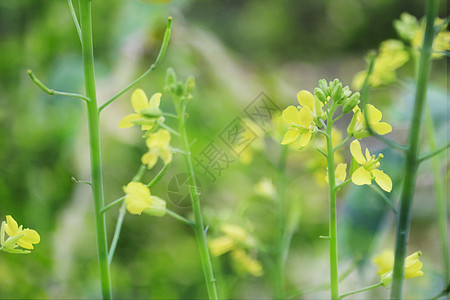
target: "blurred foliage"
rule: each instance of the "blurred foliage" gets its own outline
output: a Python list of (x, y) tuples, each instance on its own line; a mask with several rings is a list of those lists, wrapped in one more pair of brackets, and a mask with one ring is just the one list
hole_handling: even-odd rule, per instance
[[(93, 2), (95, 51), (99, 101), (103, 102), (149, 67), (155, 59), (164, 30), (167, 16), (174, 15), (173, 35), (165, 63), (138, 86), (149, 94), (162, 91), (165, 67), (173, 66), (183, 78), (191, 74), (196, 77), (197, 91), (189, 110), (188, 129), (191, 140), (196, 139), (192, 152), (197, 156), (211, 141), (220, 143), (220, 134), (236, 117), (245, 118), (245, 108), (263, 91), (281, 108), (293, 103), (299, 89), (312, 89), (320, 78), (332, 79), (338, 75), (348, 85), (355, 72), (364, 68), (364, 52), (377, 47), (381, 41), (395, 37), (392, 21), (405, 11), (419, 18), (423, 15), (423, 1), (365, 0), (316, 0), (294, 1), (227, 0), (221, 1), (192, 0), (166, 1), (111, 0)], [(66, 1), (0, 1), (0, 168), (0, 218), (11, 213), (21, 224), (36, 229), (41, 235), (41, 242), (31, 255), (17, 256), (0, 253), (0, 298), (99, 298), (99, 286), (90, 190), (87, 186), (73, 183), (70, 178), (89, 180), (88, 152), (84, 105), (76, 100), (43, 94), (27, 79), (26, 70), (31, 68), (49, 87), (64, 91), (83, 92), (83, 79), (79, 42)], [(277, 215), (275, 200), (257, 194), (253, 187), (266, 176), (276, 181), (280, 144), (265, 136), (265, 150), (256, 150), (249, 165), (239, 163), (239, 157), (213, 182), (199, 171), (203, 191), (202, 200), (211, 239), (220, 235), (219, 226), (224, 222), (239, 224), (252, 232), (259, 244), (258, 257), (263, 264), (264, 276), (256, 278), (246, 275), (237, 275), (227, 256), (215, 259), (220, 295), (235, 298), (265, 298), (271, 295), (272, 246)], [(127, 215), (112, 267), (112, 280), (116, 298), (186, 299), (206, 297), (197, 248), (191, 230), (171, 219)], [(288, 260), (288, 291), (299, 294), (327, 282), (327, 241), (317, 238), (328, 231), (328, 209), (326, 192), (307, 171), (310, 154), (293, 152), (288, 157), (287, 189), (290, 202), (300, 204), (301, 220), (293, 239)], [(340, 252), (343, 268), (358, 261), (358, 273), (365, 274), (364, 282), (371, 283), (376, 277), (369, 259), (382, 245), (393, 247), (392, 215), (383, 201), (369, 189), (349, 187), (339, 194)], [(145, 146), (138, 130), (119, 130), (117, 126), (121, 118), (130, 112), (129, 101), (131, 93), (127, 93), (101, 114), (106, 203), (122, 196), (122, 188), (137, 171)], [(424, 164), (419, 175), (411, 241), (413, 249), (423, 249), (426, 277), (406, 284), (409, 296), (419, 298), (436, 293), (440, 289), (438, 240), (430, 165)], [(384, 117), (395, 127), (391, 137), (400, 141), (404, 140), (412, 99), (413, 81), (406, 80), (403, 85), (374, 91), (371, 101), (381, 105)], [(446, 63), (436, 64), (429, 99), (439, 136), (443, 136), (449, 125), (446, 83)], [(393, 199), (397, 199), (402, 161), (398, 153), (386, 151), (375, 139), (366, 142), (385, 154), (385, 171), (395, 177)], [(184, 169), (183, 163), (175, 154), (174, 162), (164, 180), (152, 189), (152, 193), (166, 198), (169, 180)], [(112, 209), (107, 216), (109, 233), (113, 232), (118, 209)], [(189, 208), (169, 202), (169, 208), (189, 217)], [(361, 281), (351, 277), (342, 285), (345, 290), (361, 285)], [(412, 78), (412, 66), (401, 67), (398, 77)], [(163, 96), (161, 106), (164, 111), (171, 111), (170, 98)], [(384, 291), (374, 290), (371, 297), (385, 297)], [(150, 181), (160, 164), (145, 177)], [(304, 296), (328, 297), (320, 292)]]

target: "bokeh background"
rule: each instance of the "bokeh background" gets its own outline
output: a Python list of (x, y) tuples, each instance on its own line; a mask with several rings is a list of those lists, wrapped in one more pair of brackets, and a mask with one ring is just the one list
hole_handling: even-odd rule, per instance
[[(105, 101), (152, 64), (158, 52), (168, 16), (174, 16), (172, 38), (163, 64), (138, 85), (150, 95), (163, 89), (165, 69), (172, 66), (181, 79), (192, 74), (196, 79), (195, 98), (189, 106), (188, 130), (196, 156), (212, 141), (220, 143), (220, 133), (237, 117), (246, 118), (244, 109), (262, 92), (281, 108), (296, 103), (296, 93), (303, 88), (312, 91), (320, 78), (331, 80), (337, 77), (345, 84), (350, 85), (354, 74), (365, 67), (364, 55), (385, 39), (397, 37), (391, 22), (406, 11), (419, 18), (424, 14), (424, 1), (364, 0), (307, 0), (297, 1), (225, 0), (221, 1), (189, 0), (161, 1), (112, 0), (93, 2), (95, 56), (99, 103)], [(24, 0), (0, 1), (0, 219), (11, 213), (20, 224), (38, 230), (42, 241), (30, 255), (0, 254), (0, 298), (98, 298), (100, 294), (92, 201), (89, 187), (70, 180), (90, 180), (86, 112), (83, 101), (43, 94), (28, 78), (25, 70), (30, 69), (50, 87), (61, 91), (84, 92), (80, 45), (66, 1)], [(224, 223), (236, 224), (249, 231), (256, 241), (255, 255), (264, 268), (263, 276), (253, 276), (237, 268), (228, 254), (214, 258), (220, 293), (225, 298), (256, 299), (270, 298), (273, 292), (273, 250), (277, 210), (273, 195), (257, 183), (277, 181), (277, 163), (281, 147), (267, 131), (263, 133), (250, 161), (234, 156), (235, 161), (213, 181), (199, 170), (203, 208), (210, 238), (221, 236), (220, 225)], [(160, 218), (127, 214), (111, 270), (115, 297), (165, 299), (206, 298), (206, 291), (193, 232), (170, 217)], [(289, 254), (286, 273), (288, 294), (296, 298), (328, 298), (328, 291), (322, 287), (328, 282), (328, 242), (318, 237), (328, 233), (327, 189), (316, 180), (313, 153), (290, 151), (286, 174), (289, 200), (299, 217)], [(371, 189), (349, 185), (338, 195), (340, 272), (355, 266), (353, 273), (341, 284), (341, 290), (346, 291), (377, 282), (376, 269), (370, 258), (382, 249), (394, 247), (394, 216), (383, 201)], [(412, 300), (436, 295), (443, 288), (441, 260), (431, 165), (426, 163), (419, 170), (408, 253), (422, 250), (425, 276), (406, 281), (406, 296)], [(141, 156), (146, 150), (139, 128), (118, 129), (119, 120), (131, 111), (130, 91), (103, 111), (101, 123), (106, 203), (123, 196), (122, 189), (138, 170)], [(375, 90), (369, 99), (383, 110), (383, 117), (395, 128), (389, 137), (403, 143), (406, 139), (414, 87), (412, 64), (407, 64), (398, 71), (402, 84)], [(434, 62), (428, 98), (437, 130), (438, 143), (444, 143), (448, 136), (449, 116), (447, 70), (448, 60)], [(369, 137), (363, 142), (384, 155), (383, 168), (395, 180), (392, 201), (398, 201), (402, 156)], [(178, 155), (164, 179), (151, 192), (168, 200), (169, 208), (190, 218), (190, 206), (171, 202), (167, 194), (170, 180), (185, 169), (182, 158)], [(106, 214), (111, 239), (118, 212), (117, 206)], [(388, 291), (379, 288), (356, 297), (386, 298)], [(162, 109), (172, 111), (170, 97), (163, 96)], [(442, 154), (442, 176), (448, 171), (448, 158)], [(150, 180), (162, 165), (158, 164), (144, 179)], [(440, 17), (446, 17), (446, 2), (442, 1)]]

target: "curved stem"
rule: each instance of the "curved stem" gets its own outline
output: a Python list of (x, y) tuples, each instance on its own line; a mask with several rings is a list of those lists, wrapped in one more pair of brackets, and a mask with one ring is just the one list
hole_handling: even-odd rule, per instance
[(71, 14), (73, 20), (80, 40), (81, 43), (82, 41), (82, 35), (81, 30), (73, 5), (72, 0), (68, 0), (68, 3)]
[(71, 97), (81, 99), (87, 102), (90, 102), (89, 98), (79, 94), (56, 91), (53, 89), (51, 89), (46, 86), (35, 76), (31, 70), (28, 70), (27, 73), (30, 77), (33, 82), (42, 90), (45, 92), (50, 95), (57, 95)]
[(112, 297), (110, 274), (108, 259), (107, 235), (106, 231), (105, 218), (101, 211), (104, 205), (102, 169), (100, 139), (98, 111), (96, 97), (96, 93), (94, 69), (93, 41), (92, 34), (91, 0), (80, 0), (80, 13), (82, 37), (82, 49), (84, 69), (86, 95), (91, 100), (87, 102), (89, 129), (90, 158), (92, 182), (92, 188), (94, 204), (95, 221), (97, 234), (97, 243), (101, 281), (102, 295), (104, 299), (111, 299)]
[(427, 86), (431, 63), (431, 51), (434, 35), (434, 21), (437, 15), (439, 4), (439, 0), (427, 0), (426, 24), (424, 40), (419, 63), (413, 112), (409, 137), (408, 149), (406, 153), (406, 162), (405, 175), (401, 198), (399, 219), (397, 227), (395, 256), (395, 260), (393, 270), (393, 278), (392, 287), (390, 299), (401, 299), (404, 274), (404, 263), (409, 234), (410, 221), (418, 162), (419, 146), (419, 137), (423, 112), (426, 96)]
[(380, 282), (376, 284), (363, 288), (349, 292), (346, 293), (340, 296), (340, 299), (343, 299), (345, 297), (359, 293), (375, 288), (382, 286), (383, 284), (384, 283)]
[(192, 227), (196, 226), (195, 225), (195, 223), (176, 213), (171, 210), (166, 208), (166, 213), (173, 218), (183, 223)]
[(189, 176), (189, 187), (193, 210), (194, 216), (194, 229), (196, 238), (200, 253), (201, 262), (205, 278), (209, 299), (218, 299), (217, 289), (207, 242), (205, 227), (204, 228), (200, 204), (199, 192), (194, 171), (191, 155), (185, 124), (185, 118), (186, 102), (180, 102), (178, 98), (175, 104), (178, 116), (179, 130), (181, 136), (182, 147), (186, 154), (185, 156), (184, 154), (186, 170)]
[(137, 84), (152, 71), (158, 67), (164, 57), (170, 40), (172, 20), (172, 17), (168, 17), (168, 22), (163, 40), (159, 53), (155, 61), (146, 72), (145, 72), (139, 77), (131, 83), (102, 105), (101, 105), (99, 109), (99, 113), (110, 104), (130, 89)]

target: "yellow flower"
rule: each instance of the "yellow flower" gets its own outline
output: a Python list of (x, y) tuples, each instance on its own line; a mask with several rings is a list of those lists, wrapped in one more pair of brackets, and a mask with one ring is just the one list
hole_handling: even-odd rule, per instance
[(313, 113), (308, 105), (304, 105), (300, 110), (293, 106), (290, 106), (285, 109), (282, 114), (283, 119), (289, 124), (289, 128), (283, 139), (281, 143), (283, 145), (289, 144), (295, 142), (300, 136), (299, 145), (300, 148), (307, 146), (310, 141), (315, 128), (315, 124), (313, 118)]
[[(405, 48), (404, 44), (400, 41), (396, 40), (386, 40), (381, 43), (379, 49), (377, 57), (375, 59), (372, 73), (369, 79), (369, 84), (373, 87), (377, 87), (395, 82), (397, 78), (396, 75), (395, 70), (404, 65), (409, 59), (409, 55)], [(367, 74), (367, 71), (361, 71), (354, 76), (353, 83), (353, 87), (358, 90), (361, 88)]]
[(127, 128), (131, 127), (135, 125), (140, 125), (142, 130), (151, 130), (155, 125), (157, 121), (162, 121), (161, 112), (159, 108), (160, 104), (161, 93), (156, 93), (152, 95), (152, 96), (149, 102), (145, 93), (142, 89), (138, 89), (133, 92), (132, 96), (131, 101), (132, 106), (135, 112), (124, 117), (120, 122), (118, 126), (120, 128)]
[[(5, 223), (3, 220), (1, 227), (1, 249), (7, 252), (14, 253), (30, 253), (30, 251), (26, 251), (18, 249), (14, 249), (19, 246), (25, 249), (34, 249), (33, 244), (38, 244), (40, 241), (40, 237), (38, 233), (34, 230), (30, 229), (23, 229), (22, 225), (19, 227), (16, 221), (9, 215), (6, 216), (7, 221)], [(8, 234), (9, 238), (5, 241), (5, 232)]]
[[(444, 29), (448, 26), (442, 27), (445, 21), (444, 19), (436, 18), (434, 24), (435, 27), (440, 27), (442, 28), (436, 35), (433, 41), (432, 48), (433, 53), (431, 57), (436, 59), (441, 58), (445, 56), (445, 52), (450, 50), (450, 32)], [(422, 26), (415, 26), (414, 30), (410, 40), (412, 46), (416, 51), (417, 56), (423, 45), (423, 41), (425, 30), (425, 22), (422, 22)], [(416, 17), (410, 16), (408, 17), (416, 19), (414, 18)]]
[(149, 188), (145, 185), (139, 182), (131, 182), (124, 188), (124, 192), (127, 194), (125, 200), (127, 207), (128, 212), (132, 214), (140, 214), (143, 212), (150, 215), (155, 216), (163, 216), (166, 212), (166, 202), (160, 198), (155, 196), (151, 196)]
[(323, 110), (322, 107), (323, 109), (324, 104), (321, 102), (308, 91), (304, 90), (301, 90), (297, 95), (297, 99), (300, 105), (303, 107), (307, 106), (309, 108), (312, 113), (315, 122), (320, 126), (317, 127), (321, 127), (320, 122), (318, 119), (320, 118), (324, 120), (326, 119), (326, 114)]
[(389, 176), (382, 171), (377, 169), (380, 165), (380, 161), (383, 156), (381, 153), (376, 159), (375, 154), (371, 156), (369, 151), (366, 147), (366, 157), (363, 156), (361, 146), (358, 140), (354, 140), (350, 146), (350, 150), (353, 157), (360, 166), (360, 167), (353, 172), (352, 177), (352, 182), (357, 185), (370, 185), (372, 180), (375, 179), (376, 183), (384, 190), (388, 192), (392, 191), (392, 182)]
[[(335, 185), (338, 185), (344, 182), (346, 178), (346, 172), (347, 164), (345, 163), (341, 163), (337, 165), (335, 169)], [(327, 169), (327, 174), (325, 178), (325, 180), (328, 184), (328, 171)]]
[(263, 270), (262, 266), (259, 261), (255, 259), (246, 253), (243, 249), (239, 248), (232, 251), (231, 254), (237, 268), (242, 270), (252, 275), (253, 276), (258, 277), (263, 275)]
[[(378, 268), (377, 274), (380, 276), (382, 282), (385, 287), (389, 287), (392, 281), (393, 268), (394, 264), (394, 251), (390, 250), (384, 250), (381, 254), (373, 258), (373, 262), (375, 263)], [(405, 258), (404, 267), (405, 275), (404, 273), (404, 278), (407, 279), (424, 275), (422, 270), (423, 264), (419, 259), (419, 258), (422, 253), (419, 251), (417, 251)]]
[(142, 163), (146, 165), (150, 169), (155, 165), (159, 156), (163, 160), (166, 165), (172, 161), (172, 152), (170, 148), (170, 140), (171, 138), (169, 130), (161, 129), (156, 132), (152, 134), (150, 134), (146, 141), (147, 146), (150, 150), (142, 156)]
[[(360, 139), (370, 136), (364, 114), (357, 105), (354, 109), (354, 114), (352, 119), (347, 129), (347, 135), (353, 135), (355, 138)], [(386, 134), (392, 131), (392, 126), (385, 122), (380, 122), (382, 117), (382, 113), (371, 104), (366, 105), (367, 114), (367, 118), (370, 126), (377, 134), (382, 135)]]

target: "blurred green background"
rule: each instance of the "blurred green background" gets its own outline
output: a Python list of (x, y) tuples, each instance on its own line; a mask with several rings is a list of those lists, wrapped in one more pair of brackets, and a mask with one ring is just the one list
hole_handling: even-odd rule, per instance
[[(245, 118), (244, 110), (262, 91), (281, 108), (296, 103), (296, 93), (303, 88), (312, 91), (321, 77), (331, 80), (337, 77), (350, 86), (354, 74), (364, 68), (364, 54), (385, 39), (397, 37), (391, 23), (405, 11), (419, 18), (423, 16), (424, 1), (364, 0), (314, 0), (294, 1), (229, 0), (217, 1), (196, 0), (164, 1), (111, 0), (93, 2), (94, 46), (99, 103), (104, 102), (149, 67), (157, 56), (168, 16), (174, 16), (172, 38), (163, 65), (138, 85), (150, 95), (163, 89), (165, 69), (172, 66), (181, 78), (192, 75), (196, 78), (196, 96), (189, 107), (188, 127), (194, 155), (198, 155), (211, 141), (220, 143), (219, 135), (236, 117)], [(83, 92), (83, 76), (79, 42), (66, 1), (24, 0), (0, 1), (0, 219), (11, 213), (20, 224), (38, 230), (42, 241), (30, 255), (0, 254), (0, 298), (100, 298), (93, 211), (89, 186), (71, 182), (71, 177), (86, 181), (90, 178), (85, 106), (81, 101), (43, 94), (28, 78), (25, 70), (30, 69), (50, 87), (62, 91)], [(235, 269), (228, 255), (213, 258), (222, 297), (255, 299), (270, 298), (272, 294), (273, 254), (277, 210), (274, 200), (258, 194), (253, 187), (264, 178), (276, 179), (276, 165), (281, 147), (267, 135), (249, 163), (242, 163), (236, 155), (236, 161), (213, 182), (199, 171), (203, 205), (210, 239), (221, 235), (219, 228), (223, 222), (237, 224), (249, 230), (257, 241), (258, 259), (263, 264), (264, 276), (254, 277)], [(193, 232), (169, 217), (160, 218), (127, 214), (111, 270), (115, 298), (171, 299), (203, 298), (207, 296)], [(301, 215), (288, 257), (287, 291), (298, 298), (327, 298), (327, 290), (301, 295), (328, 281), (328, 242), (317, 238), (328, 231), (328, 209), (326, 188), (316, 183), (310, 173), (311, 154), (293, 151), (289, 154), (287, 175), (288, 197)], [(376, 282), (377, 276), (369, 258), (385, 247), (394, 248), (394, 218), (384, 203), (369, 189), (350, 186), (339, 194), (339, 242), (342, 272), (357, 262), (356, 270), (342, 283), (341, 290), (345, 291)], [(437, 294), (443, 286), (441, 261), (431, 166), (424, 163), (419, 172), (410, 242), (408, 253), (422, 250), (425, 276), (407, 281), (405, 293), (410, 298), (419, 299)], [(123, 196), (123, 188), (139, 169), (140, 157), (146, 150), (139, 128), (118, 129), (119, 120), (131, 111), (129, 91), (103, 112), (101, 121), (106, 203)], [(383, 118), (394, 126), (390, 138), (405, 142), (414, 87), (412, 65), (408, 64), (398, 71), (404, 84), (373, 91), (371, 101), (383, 110)], [(448, 135), (449, 108), (447, 94), (447, 60), (441, 60), (433, 65), (429, 98), (440, 144)], [(364, 144), (385, 155), (382, 168), (394, 179), (393, 202), (398, 200), (402, 157), (374, 139), (366, 139)], [(177, 155), (166, 177), (151, 192), (166, 199), (169, 180), (184, 170), (183, 160)], [(107, 213), (108, 232), (112, 235), (119, 209), (115, 208)], [(168, 207), (189, 218), (191, 209), (168, 201)], [(387, 290), (380, 288), (361, 297), (386, 298)], [(169, 96), (163, 96), (161, 107), (166, 111), (172, 110)], [(162, 165), (158, 164), (145, 178), (149, 181)], [(444, 153), (442, 167), (443, 175), (448, 169), (448, 161)], [(446, 17), (446, 1), (442, 1), (440, 17)]]

